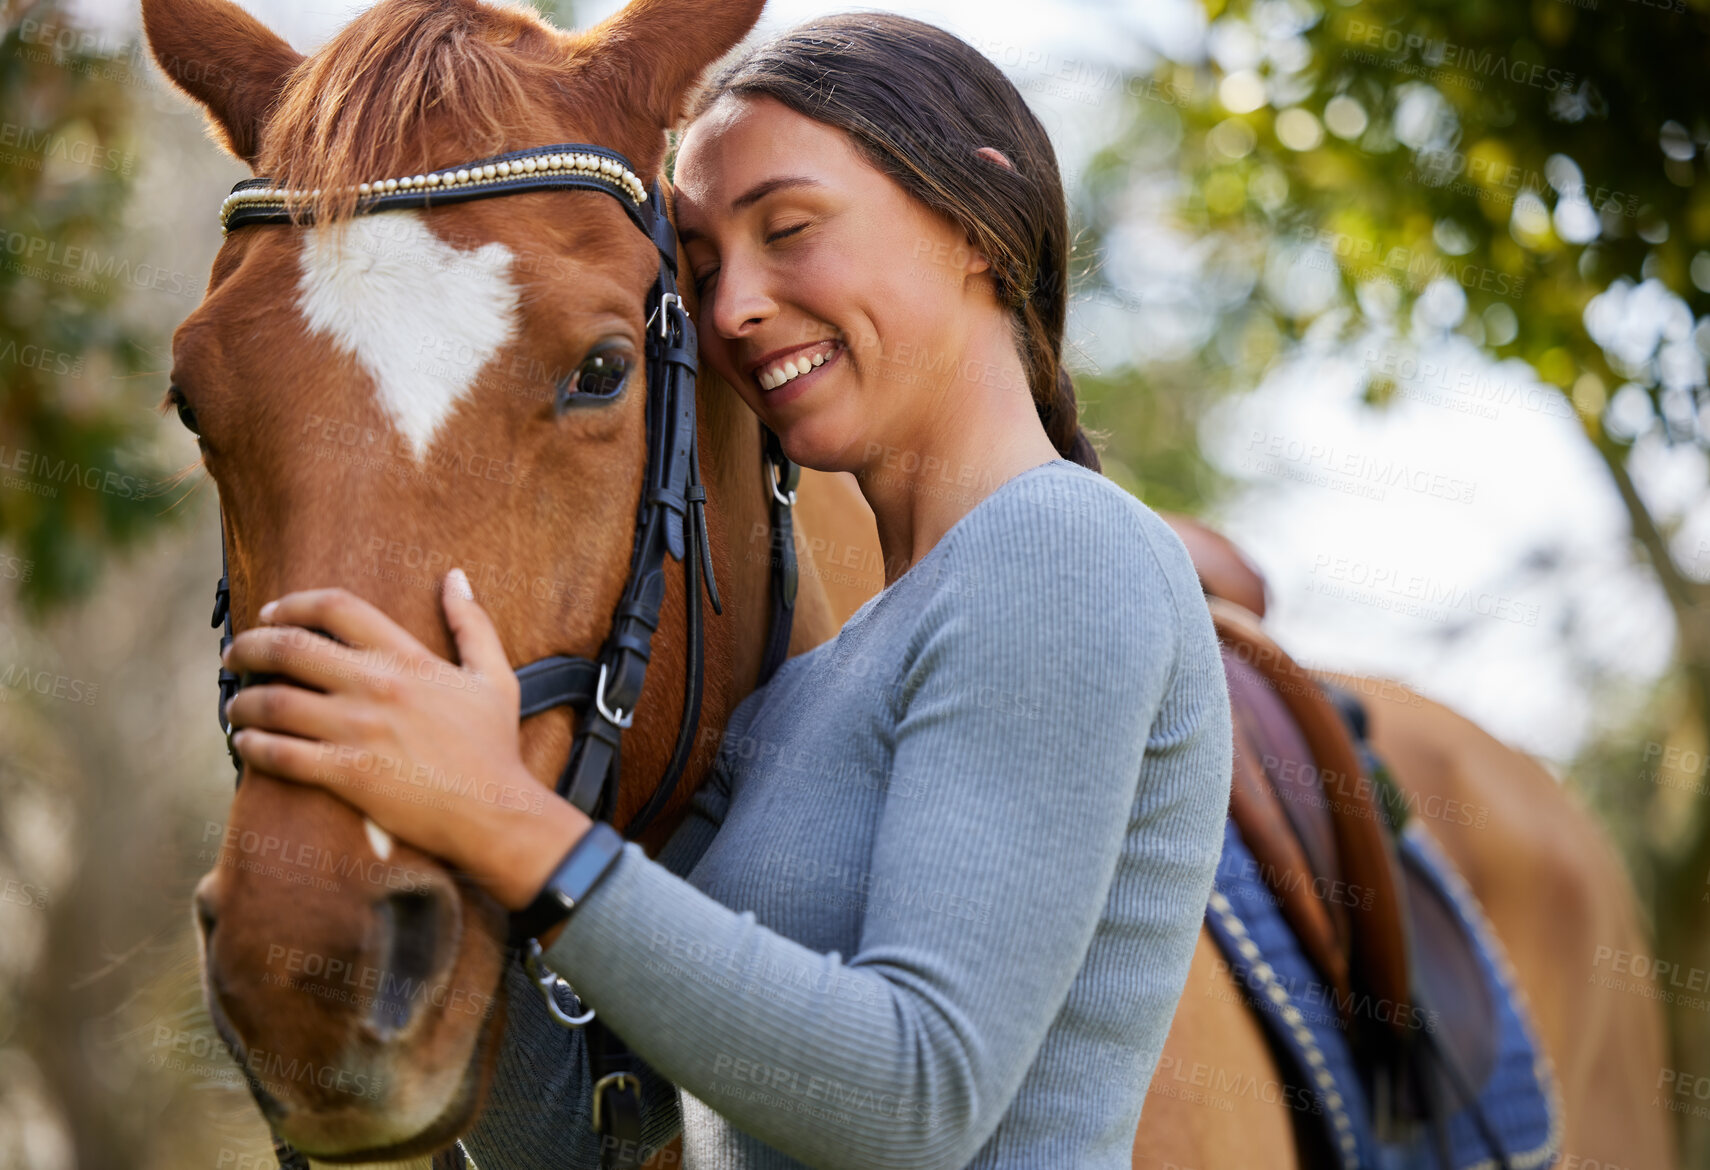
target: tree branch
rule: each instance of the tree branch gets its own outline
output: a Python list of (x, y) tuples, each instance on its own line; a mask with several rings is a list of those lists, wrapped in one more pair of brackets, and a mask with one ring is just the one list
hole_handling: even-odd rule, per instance
[[(1684, 575), (1674, 561), (1666, 539), (1638, 492), (1624, 464), (1627, 448), (1602, 435), (1591, 436), (1592, 445), (1602, 458), (1627, 511), (1634, 537), (1645, 551), (1674, 612), (1682, 639), (1694, 638), (1703, 621), (1705, 602), (1710, 599), (1710, 590)], [(1703, 647), (1694, 641), (1694, 653)]]

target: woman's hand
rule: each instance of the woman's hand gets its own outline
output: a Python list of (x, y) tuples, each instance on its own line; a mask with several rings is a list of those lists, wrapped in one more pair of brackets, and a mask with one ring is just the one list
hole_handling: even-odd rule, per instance
[(264, 625), (238, 633), (222, 659), (234, 671), (285, 675), (305, 685), (261, 683), (243, 687), (226, 707), (236, 746), (245, 763), (275, 776), (320, 787), (362, 810), (380, 827), (466, 872), (511, 910), (526, 905), (588, 825), (589, 819), (532, 776), (521, 761), (519, 745), (520, 688), (498, 635), (459, 569), (446, 576), (441, 601), (463, 665), (440, 658), (372, 604), (342, 588), (289, 593), (261, 609)]

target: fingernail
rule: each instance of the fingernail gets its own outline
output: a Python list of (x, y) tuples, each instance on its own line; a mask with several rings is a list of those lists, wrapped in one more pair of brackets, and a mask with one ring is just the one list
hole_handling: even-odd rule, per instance
[(259, 616), (264, 620), (270, 620), (277, 609), (278, 601), (271, 601), (260, 607)]
[(473, 591), (462, 568), (454, 568), (448, 575), (451, 589), (459, 596), (465, 600), (473, 600)]

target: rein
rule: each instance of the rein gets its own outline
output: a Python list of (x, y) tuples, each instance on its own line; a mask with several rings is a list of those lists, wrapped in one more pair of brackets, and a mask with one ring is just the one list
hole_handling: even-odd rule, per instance
[[(699, 464), (696, 418), (697, 334), (677, 292), (677, 240), (658, 181), (647, 189), (621, 153), (575, 142), (513, 152), (435, 172), (358, 184), (356, 214), (427, 208), (492, 197), (551, 190), (593, 190), (613, 196), (658, 250), (660, 271), (643, 304), (649, 306), (645, 340), (647, 460), (627, 583), (597, 658), (555, 654), (515, 668), (521, 688), (520, 719), (565, 705), (577, 712), (577, 731), (555, 790), (594, 820), (610, 820), (617, 806), (622, 731), (632, 725), (664, 599), (666, 558), (682, 562), (687, 592), (685, 696), (678, 737), (669, 763), (645, 806), (623, 828), (624, 837), (636, 838), (671, 800), (692, 753), (702, 701), (704, 646), (700, 570), (715, 614), (723, 612), (714, 580)], [(623, 1170), (641, 1164), (640, 1061), (588, 1011), (569, 1016), (557, 1005), (556, 988), (568, 986), (539, 962), (541, 949), (515, 914), (510, 934), (553, 1019), (565, 1027), (584, 1027), (595, 1083), (592, 1114), (601, 1141), (603, 1170)], [(801, 467), (785, 456), (777, 436), (762, 423), (763, 466), (770, 493), (772, 556), (770, 627), (757, 686), (766, 683), (787, 655), (798, 583), (792, 514)], [(306, 203), (321, 192), (282, 190), (266, 177), (238, 182), (221, 207), (222, 230), (314, 222)], [(240, 687), (263, 680), (220, 667), (218, 718), (241, 783), (242, 766), (224, 712)], [(222, 628), (221, 651), (234, 639), (223, 513), (222, 564), (211, 625)], [(307, 1159), (275, 1136), (276, 1151), (284, 1170), (307, 1170)], [(453, 1146), (451, 1165), (463, 1164), (461, 1147)]]

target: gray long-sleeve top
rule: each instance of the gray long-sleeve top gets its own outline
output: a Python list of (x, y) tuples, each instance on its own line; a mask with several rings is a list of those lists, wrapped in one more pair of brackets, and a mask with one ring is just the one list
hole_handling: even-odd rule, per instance
[[(1060, 458), (1000, 483), (899, 579), (860, 608), (835, 639), (791, 659), (732, 713), (715, 770), (657, 861), (632, 843), (570, 919), (545, 957), (650, 1067), (643, 1080), (650, 1145), (682, 1130), (686, 1166), (716, 1170), (786, 1167), (1127, 1169), (1140, 1109), (1183, 987), (1220, 850), (1231, 772), (1231, 713), (1215, 634), (1185, 547), (1153, 510), (1097, 473)], [(465, 1143), (480, 1170), (597, 1167), (599, 1146), (588, 1128), (590, 1086), (581, 1034), (556, 1028), (513, 963), (510, 1019), (490, 1104)]]

